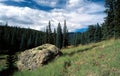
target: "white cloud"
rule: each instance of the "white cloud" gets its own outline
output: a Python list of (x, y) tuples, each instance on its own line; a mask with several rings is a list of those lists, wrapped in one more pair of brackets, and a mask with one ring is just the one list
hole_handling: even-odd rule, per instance
[[(15, 26), (14, 25), (22, 27), (27, 27), (38, 30), (44, 30), (46, 26), (47, 24), (48, 26), (48, 22), (50, 19), (52, 24), (52, 28), (54, 27), (56, 28), (58, 24), (58, 22), (61, 22), (62, 27), (64, 23), (63, 23), (65, 19), (67, 22), (67, 24), (69, 31), (74, 31), (76, 29), (84, 28), (88, 26), (88, 25), (95, 24), (98, 22), (98, 23), (102, 23), (103, 21), (104, 16), (105, 18), (105, 14), (101, 13), (97, 13), (97, 12), (104, 11), (104, 6), (94, 3), (87, 2), (83, 2), (86, 0), (68, 0), (67, 4), (66, 2), (66, 7), (59, 9), (54, 9), (49, 12), (44, 11), (36, 9), (34, 9), (27, 7), (21, 7), (9, 6), (2, 4), (0, 4), (0, 21), (8, 21), (10, 25), (11, 25)], [(47, 6), (52, 6), (52, 7), (56, 6), (57, 0), (52, 0), (51, 3), (50, 0), (35, 0), (39, 2), (39, 4), (44, 4), (44, 5), (48, 4), (49, 1), (50, 2), (49, 5)]]
[(11, 1), (20, 2), (24, 2), (24, 0), (13, 0)]
[[(12, 0), (10, 1), (20, 2), (24, 2), (24, 0)], [(8, 1), (10, 0), (0, 0), (0, 2), (3, 2)]]
[(45, 6), (48, 6), (55, 7), (57, 3), (57, 0), (34, 0), (37, 4)]
[(43, 23), (38, 20), (43, 20), (41, 18), (43, 17), (39, 15), (41, 14), (44, 15), (44, 11), (35, 10), (27, 7), (22, 8), (24, 7), (20, 7), (8, 6), (0, 4), (0, 9), (3, 9), (1, 10), (0, 11), (0, 15), (1, 13), (0, 20), (7, 21), (8, 21), (10, 25), (14, 25), (26, 27), (32, 28), (31, 27), (33, 28), (34, 26), (34, 29), (38, 29), (37, 30), (41, 28), (39, 27), (40, 28), (35, 28), (35, 27), (39, 25), (43, 25)]
[(84, 1), (85, 0), (68, 0), (67, 5), (67, 7), (71, 8), (75, 8), (81, 6), (83, 6), (85, 4)]

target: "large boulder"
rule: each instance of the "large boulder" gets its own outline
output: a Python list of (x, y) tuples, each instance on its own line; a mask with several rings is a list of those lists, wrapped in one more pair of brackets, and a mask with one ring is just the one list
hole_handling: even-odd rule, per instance
[(32, 70), (36, 69), (36, 68), (41, 66), (49, 61), (53, 59), (57, 56), (58, 56), (62, 55), (62, 51), (61, 53), (60, 51), (55, 45), (49, 44), (45, 44), (43, 45), (32, 49), (26, 50), (20, 54), (18, 56), (17, 66), (19, 70)]

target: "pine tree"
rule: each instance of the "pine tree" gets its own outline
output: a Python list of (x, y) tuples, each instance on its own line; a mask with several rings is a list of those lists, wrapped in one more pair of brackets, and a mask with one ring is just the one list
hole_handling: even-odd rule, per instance
[(52, 44), (53, 43), (52, 38), (52, 33), (51, 26), (51, 22), (49, 20), (48, 29), (48, 43)]
[(27, 48), (31, 48), (32, 43), (32, 39), (31, 34), (27, 42)]
[(85, 36), (85, 32), (84, 31), (81, 35), (81, 44), (84, 44), (82, 45), (86, 44), (86, 40), (87, 41)]
[(107, 35), (106, 37), (107, 33), (107, 27), (105, 23), (103, 23), (101, 28), (102, 34), (102, 40), (103, 40), (107, 39)]
[(38, 33), (36, 33), (35, 40), (35, 46), (37, 46), (39, 42), (38, 39)]
[(57, 31), (56, 40), (56, 45), (58, 48), (62, 48), (62, 41), (63, 43), (62, 38), (62, 32), (61, 25), (62, 24), (58, 23)]
[(48, 37), (49, 39), (48, 35), (49, 36), (48, 32), (49, 34), (48, 30), (48, 26), (46, 27), (45, 36), (45, 43), (49, 43)]
[(48, 43), (52, 44), (53, 43), (52, 38), (52, 33), (51, 26), (51, 22), (49, 20), (48, 26), (46, 28), (46, 33), (45, 38), (45, 42)]
[(88, 28), (88, 32), (87, 30), (88, 34), (88, 40), (87, 38), (88, 42), (89, 43), (94, 42), (94, 38), (95, 28), (93, 25), (90, 25)]
[(8, 22), (6, 22), (5, 26), (8, 26)]
[(78, 34), (76, 33), (74, 33), (73, 41), (73, 45), (76, 46), (79, 44), (77, 43), (78, 41)]
[(68, 32), (66, 24), (66, 20), (64, 21), (63, 34), (63, 47), (66, 47), (68, 44)]
[(94, 40), (94, 42), (97, 42), (101, 40), (102, 36), (101, 32), (101, 28), (99, 24), (97, 22), (97, 25), (95, 27)]
[(119, 11), (120, 7), (120, 0), (114, 0), (114, 7), (115, 5), (114, 11), (114, 15), (115, 15), (114, 19), (115, 29), (114, 27), (115, 33), (114, 34), (115, 38), (119, 38), (120, 36), (120, 9)]
[(105, 5), (107, 9), (106, 10), (107, 15), (104, 26), (104, 30), (106, 30), (106, 33), (104, 33), (104, 39), (108, 39), (114, 36), (114, 25), (115, 27), (114, 20), (114, 6), (115, 8), (114, 4), (114, 0), (105, 0), (106, 4)]
[(12, 51), (14, 49), (15, 51), (14, 46), (15, 48), (15, 31), (16, 33), (15, 28), (11, 33), (11, 45), (10, 43)]
[(24, 34), (24, 32), (21, 36), (20, 44), (19, 48), (20, 50), (24, 50), (25, 46), (24, 39), (25, 39)]
[(54, 29), (53, 38), (53, 44), (56, 45), (56, 29)]

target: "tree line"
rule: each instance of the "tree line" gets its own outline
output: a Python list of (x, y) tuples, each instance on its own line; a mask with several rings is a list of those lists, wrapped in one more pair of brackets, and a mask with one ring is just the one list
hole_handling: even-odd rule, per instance
[(58, 25), (56, 29), (55, 28), (53, 32), (52, 33), (51, 26), (51, 22), (49, 21), (47, 28), (46, 26), (45, 37), (45, 43), (48, 43), (56, 45), (59, 49), (60, 48), (68, 46), (68, 31), (66, 23), (66, 20), (64, 20), (64, 23), (63, 30), (60, 23), (58, 23)]
[[(51, 28), (51, 24), (50, 20), (47, 27), (46, 25), (46, 30), (44, 32), (31, 29), (27, 28), (13, 27), (8, 26), (8, 24), (2, 25), (0, 27), (0, 50), (1, 50), (0, 52), (4, 53), (8, 53), (10, 49), (13, 52), (19, 51), (23, 51), (23, 50), (32, 48), (38, 46), (39, 46), (46, 43), (54, 44), (55, 45), (59, 48), (66, 47), (68, 44), (68, 32), (66, 24), (66, 21), (64, 21), (64, 26), (62, 31), (61, 25), (62, 24), (58, 23), (58, 26), (56, 30), (55, 28), (53, 32)], [(5, 51), (2, 51), (3, 50)]]
[(108, 15), (104, 18), (104, 22), (100, 25), (99, 24), (91, 25), (88, 27), (87, 31), (86, 31), (82, 33), (74, 33), (73, 35), (73, 39), (71, 39), (71, 43), (76, 46), (79, 44), (88, 44), (92, 42), (97, 42), (103, 40), (109, 39), (112, 38), (116, 39), (120, 38), (120, 9), (119, 11), (120, 5), (120, 0), (105, 0), (105, 6), (106, 8), (105, 13)]
[[(21, 28), (17, 27), (4, 26), (0, 26), (0, 49), (1, 51), (6, 53), (7, 52), (10, 50), (13, 52), (14, 51), (18, 51), (27, 49), (40, 45), (44, 43), (45, 42), (41, 42), (45, 39), (42, 37), (44, 34), (43, 32), (30, 29)], [(2, 51), (3, 50), (5, 51)]]
[(75, 46), (80, 45), (78, 44), (86, 45), (84, 44), (95, 43), (101, 41), (102, 39), (103, 34), (102, 33), (102, 28), (98, 23), (95, 25), (89, 25), (89, 28), (88, 26), (87, 31), (80, 33), (81, 32), (71, 34), (72, 38), (70, 40), (70, 44), (74, 45)]

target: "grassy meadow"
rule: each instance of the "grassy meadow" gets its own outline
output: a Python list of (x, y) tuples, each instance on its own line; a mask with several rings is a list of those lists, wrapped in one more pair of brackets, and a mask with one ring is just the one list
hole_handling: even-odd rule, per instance
[[(120, 74), (120, 40), (116, 40), (112, 39), (111, 40), (101, 41), (103, 42), (94, 43), (86, 45), (80, 45), (76, 47), (62, 49), (61, 51), (63, 52), (63, 56), (59, 57), (58, 57), (52, 61), (42, 67), (36, 69), (36, 70), (31, 71), (25, 70), (27, 71), (19, 71), (14, 73), (13, 76), (119, 76)], [(1, 69), (1, 65), (0, 67)]]

